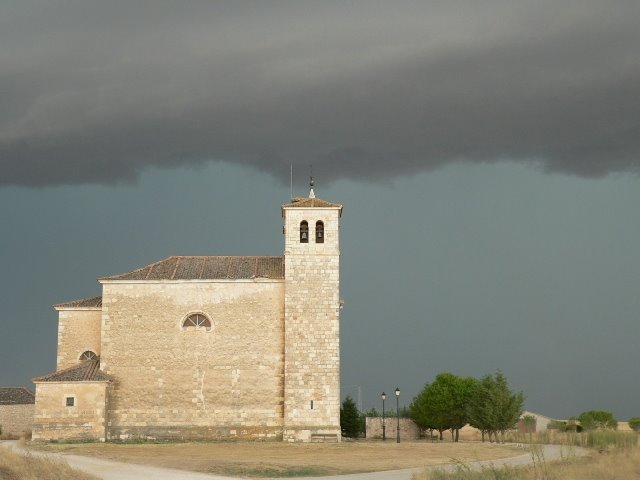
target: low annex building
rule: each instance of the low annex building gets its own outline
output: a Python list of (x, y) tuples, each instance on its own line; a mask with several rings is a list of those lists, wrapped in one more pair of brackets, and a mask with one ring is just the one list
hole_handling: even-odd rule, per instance
[(316, 198), (312, 188), (308, 198), (296, 198), (281, 207), (284, 224), (284, 256), (173, 256), (124, 274), (99, 278), (102, 296), (54, 305), (59, 317), (56, 371), (34, 379), (36, 395), (33, 435), (34, 440), (159, 438), (192, 439), (237, 438), (282, 439), (288, 441), (340, 441), (339, 342), (339, 222), (343, 206)]
[(7, 436), (19, 436), (28, 434), (32, 429), (35, 398), (33, 392), (23, 387), (0, 387), (0, 434)]

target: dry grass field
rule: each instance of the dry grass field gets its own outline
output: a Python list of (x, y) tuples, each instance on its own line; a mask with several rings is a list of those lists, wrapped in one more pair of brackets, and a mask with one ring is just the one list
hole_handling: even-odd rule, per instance
[(0, 446), (0, 480), (7, 480), (96, 480), (98, 478), (71, 468), (63, 462), (48, 458), (41, 458), (28, 455), (27, 456), (13, 452), (8, 448)]
[(548, 462), (543, 458), (537, 457), (532, 465), (521, 467), (504, 467), (496, 468), (489, 466), (476, 471), (463, 464), (458, 465), (453, 471), (446, 472), (439, 470), (417, 474), (413, 475), (413, 480), (561, 480), (630, 480), (640, 478), (640, 448), (632, 448), (600, 453), (594, 450), (589, 456), (569, 458), (564, 461)]
[[(531, 442), (531, 454), (532, 464), (518, 467), (501, 467), (485, 466), (480, 469), (472, 468), (469, 464), (462, 462), (450, 467), (447, 471), (438, 469), (414, 475), (412, 480), (588, 480), (624, 480), (640, 478), (640, 456), (639, 435), (630, 431), (595, 430), (581, 433), (548, 431), (537, 434), (512, 434), (512, 441), (523, 442)], [(541, 446), (545, 444), (561, 445), (566, 449), (562, 461), (551, 461), (544, 456), (544, 451)], [(572, 455), (573, 448), (588, 448), (589, 455)]]
[(335, 444), (237, 443), (128, 444), (51, 444), (36, 446), (40, 450), (53, 451), (147, 465), (226, 475), (260, 477), (329, 475), (410, 468), (448, 463), (453, 459), (465, 462), (512, 457), (524, 454), (525, 450), (509, 446), (474, 443), (458, 443), (405, 442), (398, 444), (391, 442), (372, 442), (360, 441)]

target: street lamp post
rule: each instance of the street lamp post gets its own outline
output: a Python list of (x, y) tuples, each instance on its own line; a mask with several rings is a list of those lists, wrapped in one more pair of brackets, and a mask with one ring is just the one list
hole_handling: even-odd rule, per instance
[(396, 414), (397, 412), (397, 437), (396, 439), (397, 443), (400, 443), (400, 426), (399, 407), (399, 403), (400, 389), (396, 387), (395, 392), (397, 403)]
[(386, 396), (385, 392), (382, 392), (381, 396), (382, 402), (382, 440), (384, 441), (386, 440), (385, 419), (385, 402)]

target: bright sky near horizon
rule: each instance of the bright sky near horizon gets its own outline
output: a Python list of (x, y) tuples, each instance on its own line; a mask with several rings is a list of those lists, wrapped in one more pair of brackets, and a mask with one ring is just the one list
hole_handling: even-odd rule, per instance
[(379, 393), (400, 387), (404, 404), (440, 371), (479, 376), (500, 369), (527, 397), (527, 409), (563, 418), (591, 409), (612, 410), (620, 419), (639, 415), (640, 384), (636, 383), (640, 265), (640, 58), (639, 3), (634, 1), (410, 2), (92, 2), (88, 1), (4, 1), (0, 6), (0, 252), (4, 272), (0, 277), (0, 386), (30, 385), (30, 379), (55, 368), (56, 316), (51, 304), (99, 294), (98, 276), (121, 273), (171, 255), (277, 255), (283, 252), (279, 206), (289, 199), (289, 166), (293, 163), (296, 194), (307, 195), (309, 164), (313, 164), (317, 196), (345, 205), (341, 231), (342, 349), (342, 393), (356, 398), (359, 385), (364, 407), (380, 407)]

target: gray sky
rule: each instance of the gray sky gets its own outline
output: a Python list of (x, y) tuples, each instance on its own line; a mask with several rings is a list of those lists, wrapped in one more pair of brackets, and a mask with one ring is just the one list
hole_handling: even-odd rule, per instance
[(0, 253), (5, 272), (0, 278), (0, 303), (4, 313), (0, 333), (0, 384), (24, 384), (55, 366), (56, 319), (51, 303), (100, 293), (95, 277), (125, 271), (173, 254), (281, 254), (279, 205), (288, 200), (289, 163), (294, 163), (297, 193), (305, 194), (308, 166), (313, 163), (318, 196), (345, 204), (342, 233), (342, 290), (347, 304), (342, 316), (342, 391), (355, 397), (360, 384), (364, 406), (377, 405), (379, 392), (400, 386), (406, 402), (439, 371), (478, 376), (500, 368), (528, 397), (528, 407), (553, 416), (568, 416), (589, 409), (609, 409), (622, 418), (636, 415), (640, 391), (633, 368), (638, 342), (640, 244), (640, 53), (640, 5), (637, 1), (333, 2), (91, 2), (57, 1), (3, 1), (0, 6)]

